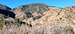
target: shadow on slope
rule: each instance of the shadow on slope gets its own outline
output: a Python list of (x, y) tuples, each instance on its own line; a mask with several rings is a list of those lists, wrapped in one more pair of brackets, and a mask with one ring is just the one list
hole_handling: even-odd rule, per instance
[(2, 14), (6, 16), (8, 16), (14, 18), (15, 18), (15, 14), (12, 12), (8, 10), (6, 10), (0, 9), (0, 14)]

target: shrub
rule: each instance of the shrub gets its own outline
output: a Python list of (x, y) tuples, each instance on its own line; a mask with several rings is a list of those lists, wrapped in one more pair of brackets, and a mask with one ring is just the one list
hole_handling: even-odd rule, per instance
[(4, 19), (4, 15), (0, 14), (0, 29), (2, 29), (2, 27), (3, 27), (5, 23)]

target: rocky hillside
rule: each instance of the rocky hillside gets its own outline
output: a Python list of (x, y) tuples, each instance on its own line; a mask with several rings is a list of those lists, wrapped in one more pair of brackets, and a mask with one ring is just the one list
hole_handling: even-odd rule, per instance
[(15, 11), (14, 9), (14, 13), (17, 15), (14, 17), (18, 18), (22, 18), (19, 20), (32, 17), (40, 16), (36, 18), (38, 18), (42, 16), (45, 11), (48, 11), (48, 6), (43, 4), (27, 4), (29, 5), (24, 5), (17, 8), (16, 9)]
[(26, 4), (28, 5), (23, 5), (19, 7), (15, 8), (13, 9), (15, 10), (10, 9), (7, 7), (3, 5), (0, 6), (0, 34), (75, 34), (75, 15), (74, 11), (75, 7), (74, 6), (70, 7), (60, 8), (54, 6), (50, 6), (43, 4)]
[[(12, 9), (4, 5), (0, 4), (0, 28), (2, 28), (6, 23), (8, 18), (12, 18), (12, 19), (15, 18), (15, 14), (11, 11)], [(8, 20), (10, 21), (11, 19)]]

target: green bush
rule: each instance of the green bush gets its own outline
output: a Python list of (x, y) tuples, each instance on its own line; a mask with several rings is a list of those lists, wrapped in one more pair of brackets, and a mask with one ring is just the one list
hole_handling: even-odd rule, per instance
[(2, 29), (2, 28), (5, 24), (4, 15), (0, 14), (0, 29)]

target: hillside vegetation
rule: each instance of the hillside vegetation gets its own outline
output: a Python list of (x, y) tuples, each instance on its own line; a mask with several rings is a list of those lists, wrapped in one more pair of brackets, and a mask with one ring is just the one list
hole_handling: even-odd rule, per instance
[(50, 6), (43, 4), (31, 4), (23, 5), (19, 7), (14, 8), (12, 9), (4, 5), (0, 4), (0, 34), (75, 34), (75, 6), (72, 6), (63, 8), (59, 8), (54, 6)]

